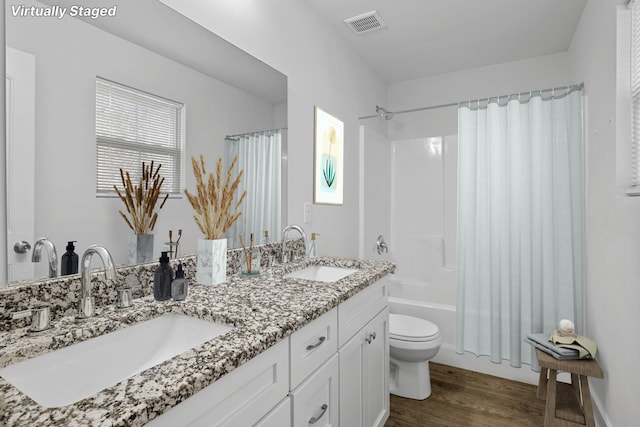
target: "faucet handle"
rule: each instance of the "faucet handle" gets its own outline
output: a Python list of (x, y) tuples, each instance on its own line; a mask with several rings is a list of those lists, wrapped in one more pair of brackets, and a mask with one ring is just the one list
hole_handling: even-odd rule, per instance
[(50, 319), (50, 306), (46, 304), (43, 304), (36, 306), (31, 309), (31, 325), (28, 329), (28, 333), (37, 333), (45, 331), (51, 328)]
[(122, 287), (117, 290), (117, 297), (116, 308), (122, 309), (124, 308), (128, 308), (132, 306), (132, 291), (130, 287)]
[(376, 249), (378, 254), (381, 256), (382, 252), (388, 253), (388, 246), (386, 242), (384, 241), (384, 237), (381, 235), (379, 235), (376, 244)]

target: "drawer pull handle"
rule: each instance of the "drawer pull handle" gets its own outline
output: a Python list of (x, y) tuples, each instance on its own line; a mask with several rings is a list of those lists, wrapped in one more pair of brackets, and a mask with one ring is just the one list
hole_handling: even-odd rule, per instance
[(321, 407), (321, 411), (317, 417), (311, 417), (309, 420), (309, 424), (314, 424), (320, 420), (323, 416), (328, 408), (328, 406), (327, 404), (323, 404)]
[(318, 342), (312, 345), (308, 345), (306, 348), (307, 352), (308, 351), (312, 350), (320, 346), (326, 339), (326, 337), (322, 336), (318, 339)]

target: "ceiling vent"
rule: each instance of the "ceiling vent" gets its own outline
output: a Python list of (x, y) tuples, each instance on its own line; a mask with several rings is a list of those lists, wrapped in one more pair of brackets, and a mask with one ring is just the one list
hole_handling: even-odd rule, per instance
[(369, 12), (352, 17), (343, 21), (355, 32), (361, 34), (369, 32), (380, 29), (386, 27), (386, 25), (378, 12), (374, 10), (374, 11)]

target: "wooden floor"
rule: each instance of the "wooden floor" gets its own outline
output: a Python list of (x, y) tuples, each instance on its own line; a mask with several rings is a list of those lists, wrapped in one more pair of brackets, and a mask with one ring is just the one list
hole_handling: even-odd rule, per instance
[(390, 416), (384, 427), (436, 427), (440, 426), (453, 427), (498, 427), (543, 426), (545, 401), (536, 398), (536, 386), (508, 380), (435, 363), (430, 363), (432, 393), (430, 397), (422, 401), (407, 399), (391, 395), (391, 407)]

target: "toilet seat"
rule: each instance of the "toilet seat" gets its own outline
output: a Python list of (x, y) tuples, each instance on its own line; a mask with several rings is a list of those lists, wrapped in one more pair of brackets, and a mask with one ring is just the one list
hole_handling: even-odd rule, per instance
[(420, 318), (410, 316), (391, 313), (389, 316), (389, 330), (390, 338), (403, 341), (416, 342), (420, 342), (431, 341), (439, 338), (439, 330), (437, 326), (431, 322)]

